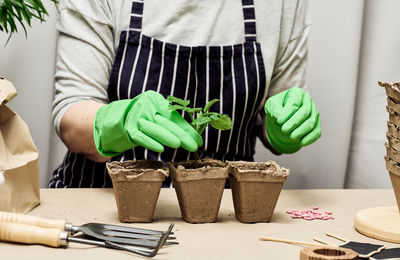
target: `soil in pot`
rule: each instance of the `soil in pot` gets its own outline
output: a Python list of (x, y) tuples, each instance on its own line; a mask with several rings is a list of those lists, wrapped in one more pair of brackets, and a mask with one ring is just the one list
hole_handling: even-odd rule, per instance
[(178, 199), (182, 217), (186, 221), (190, 223), (206, 223), (215, 222), (217, 218), (219, 210), (226, 179), (228, 176), (228, 168), (226, 164), (218, 160), (210, 159), (197, 160), (199, 161), (187, 161), (169, 164), (170, 172)]
[(149, 160), (139, 160), (137, 161), (113, 162), (106, 164), (108, 172), (112, 180), (114, 192), (118, 210), (119, 220), (122, 222), (152, 222), (153, 215), (160, 191), (162, 183), (168, 175), (168, 171), (162, 162)]
[(279, 166), (279, 165), (272, 161), (265, 162), (254, 162), (239, 161), (235, 162), (228, 162), (229, 168), (229, 176), (236, 218), (240, 221), (245, 223), (266, 222), (270, 221), (283, 185), (286, 180), (289, 173), (289, 170)]

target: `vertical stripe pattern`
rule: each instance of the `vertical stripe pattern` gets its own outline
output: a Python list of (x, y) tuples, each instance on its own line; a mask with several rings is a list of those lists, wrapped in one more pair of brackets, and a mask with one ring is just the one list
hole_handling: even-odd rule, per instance
[[(231, 117), (233, 125), (232, 130), (220, 131), (208, 126), (203, 134), (204, 145), (198, 149), (199, 155), (203, 157), (210, 157), (222, 160), (253, 160), (255, 139), (257, 135), (255, 124), (257, 116), (263, 106), (266, 96), (265, 89), (266, 81), (263, 60), (260, 46), (256, 39), (255, 15), (253, 0), (242, 0), (245, 35), (245, 41), (240, 44), (221, 46), (185, 46), (168, 43), (147, 36), (141, 33), (143, 13), (143, 0), (133, 0), (128, 30), (121, 32), (119, 45), (110, 75), (108, 94), (110, 102), (134, 97), (147, 90), (154, 90), (166, 97), (170, 95), (183, 99), (190, 100), (191, 106), (204, 107), (206, 103), (214, 99), (221, 100), (210, 108), (210, 112), (215, 112), (227, 114)], [(104, 163), (96, 163), (85, 158), (84, 155), (68, 152), (59, 168), (54, 171), (49, 187), (111, 187), (111, 181), (106, 171)], [(110, 159), (120, 161), (136, 159), (146, 159), (161, 160), (165, 162), (193, 159), (191, 153), (183, 149), (173, 149), (165, 146), (165, 152), (159, 154), (138, 146)], [(171, 179), (167, 179), (163, 186), (169, 186)], [(182, 113), (183, 117), (189, 121), (189, 117), (186, 113)]]

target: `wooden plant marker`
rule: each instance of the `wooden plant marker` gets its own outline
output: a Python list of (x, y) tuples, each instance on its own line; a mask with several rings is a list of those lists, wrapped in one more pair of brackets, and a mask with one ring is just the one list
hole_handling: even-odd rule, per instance
[(385, 259), (400, 259), (400, 248), (388, 248), (390, 249), (386, 249), (381, 252), (376, 254), (369, 258), (372, 260)]
[(322, 246), (319, 244), (314, 244), (306, 242), (289, 240), (276, 238), (264, 237), (259, 237), (259, 240), (266, 241), (285, 243), (300, 246), (306, 247), (300, 252), (300, 260), (340, 260), (338, 259), (344, 260), (348, 260), (359, 259), (358, 253), (353, 250), (346, 248), (341, 248), (337, 246)]
[(358, 242), (350, 241), (350, 240), (339, 237), (330, 233), (326, 233), (327, 236), (331, 237), (344, 242), (344, 244), (342, 245), (337, 245), (324, 241), (321, 240), (317, 238), (313, 238), (313, 240), (328, 246), (336, 246), (338, 247), (351, 249), (358, 253), (360, 258), (367, 258), (367, 259), (373, 255), (378, 253), (382, 251), (386, 247), (383, 245), (379, 245), (375, 244)]

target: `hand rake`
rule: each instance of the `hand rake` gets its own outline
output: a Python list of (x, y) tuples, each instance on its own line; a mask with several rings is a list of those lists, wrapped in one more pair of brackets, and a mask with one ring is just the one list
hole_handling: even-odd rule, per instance
[[(79, 226), (75, 226), (63, 220), (55, 220), (42, 218), (34, 216), (4, 212), (0, 212), (0, 221), (27, 224), (45, 228), (55, 228), (69, 232), (73, 235), (79, 232), (81, 232), (86, 235), (105, 241), (122, 244), (145, 247), (154, 249), (157, 248), (158, 242), (160, 238), (165, 232), (154, 230), (137, 228), (107, 224), (93, 223), (89, 223)], [(178, 242), (166, 241), (164, 245), (178, 244)], [(177, 239), (174, 237), (168, 236), (167, 240)], [(173, 235), (173, 232), (168, 233)]]
[(127, 251), (141, 256), (152, 257), (156, 255), (159, 249), (163, 246), (173, 227), (173, 224), (170, 225), (168, 230), (164, 233), (157, 242), (157, 246), (153, 250), (138, 249), (133, 247), (112, 242), (105, 240), (106, 241), (92, 240), (83, 238), (71, 237), (69, 233), (56, 228), (45, 228), (32, 225), (17, 223), (2, 221), (0, 221), (0, 240), (2, 241), (15, 242), (27, 244), (41, 244), (53, 247), (66, 247), (69, 242), (81, 243), (91, 245)]

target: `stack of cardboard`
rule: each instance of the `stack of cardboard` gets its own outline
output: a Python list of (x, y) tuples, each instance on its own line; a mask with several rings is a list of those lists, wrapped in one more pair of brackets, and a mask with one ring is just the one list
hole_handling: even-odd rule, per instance
[(386, 167), (389, 173), (399, 209), (400, 211), (400, 82), (394, 83), (378, 82), (378, 84), (386, 89), (387, 99), (387, 105), (386, 109), (389, 114), (389, 121), (387, 122), (388, 130), (386, 135), (387, 139), (387, 143), (385, 145), (387, 152), (385, 156), (386, 163)]

